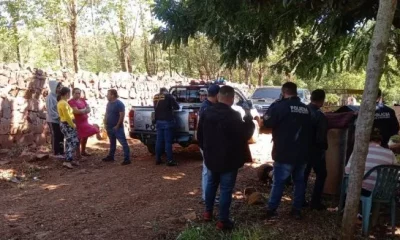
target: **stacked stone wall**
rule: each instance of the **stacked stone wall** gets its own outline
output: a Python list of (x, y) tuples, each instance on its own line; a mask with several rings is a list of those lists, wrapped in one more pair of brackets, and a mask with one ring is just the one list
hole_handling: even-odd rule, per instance
[[(58, 71), (35, 69), (30, 68), (26, 69), (21, 69), (18, 64), (4, 64), (0, 63), (0, 148), (9, 148), (16, 144), (21, 145), (42, 145), (50, 142), (49, 131), (46, 121), (46, 112), (45, 99), (49, 92), (48, 85), (48, 81), (52, 79), (60, 81), (65, 86), (73, 88), (80, 88), (91, 109), (89, 121), (94, 124), (101, 126), (107, 103), (106, 95), (108, 90), (113, 88), (117, 90), (121, 100), (125, 104), (127, 111), (133, 106), (153, 106), (152, 97), (158, 92), (160, 87), (170, 87), (175, 85), (188, 84), (192, 79), (181, 77), (158, 76), (152, 77), (143, 74), (115, 73), (94, 73), (83, 71), (77, 74), (73, 74), (67, 71)], [(230, 84), (235, 86), (242, 90), (246, 95), (250, 90), (245, 84)], [(129, 118), (125, 118), (125, 125), (127, 126)]]

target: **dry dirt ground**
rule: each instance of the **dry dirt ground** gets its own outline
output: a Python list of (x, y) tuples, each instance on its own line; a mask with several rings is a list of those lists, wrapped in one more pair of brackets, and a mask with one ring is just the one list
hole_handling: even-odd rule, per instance
[[(71, 170), (63, 168), (59, 160), (51, 159), (33, 162), (25, 161), (30, 156), (15, 158), (8, 164), (0, 165), (0, 170), (12, 169), (25, 176), (25, 180), (19, 183), (0, 181), (0, 239), (170, 239), (175, 239), (191, 222), (201, 224), (200, 217), (204, 207), (200, 202), (200, 178), (202, 167), (202, 158), (196, 146), (187, 148), (175, 147), (174, 152), (176, 159), (179, 163), (179, 167), (155, 166), (153, 157), (141, 143), (136, 140), (130, 140), (133, 164), (124, 167), (119, 164), (122, 160), (121, 149), (117, 151), (117, 161), (113, 163), (103, 163), (100, 159), (107, 154), (107, 142), (91, 142), (89, 150), (94, 155), (81, 162), (81, 166)], [(290, 195), (286, 195), (283, 200), (280, 219), (273, 221), (262, 221), (263, 206), (248, 206), (245, 202), (243, 194), (245, 188), (253, 187), (267, 196), (270, 187), (257, 181), (256, 170), (257, 164), (251, 164), (240, 170), (235, 192), (235, 197), (232, 208), (232, 214), (237, 222), (246, 224), (260, 222), (267, 228), (273, 228), (281, 239), (314, 239), (336, 239), (338, 226), (336, 218), (337, 213), (331, 212), (319, 213), (308, 211), (303, 222), (295, 222), (289, 218), (287, 213), (290, 208)], [(264, 162), (270, 159), (271, 136), (263, 134), (260, 142), (251, 146), (253, 158)]]

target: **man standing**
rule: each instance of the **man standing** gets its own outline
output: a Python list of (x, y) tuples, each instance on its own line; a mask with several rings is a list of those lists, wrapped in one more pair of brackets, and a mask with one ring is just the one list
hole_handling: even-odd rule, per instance
[(388, 144), (391, 137), (394, 135), (398, 134), (399, 130), (399, 123), (397, 119), (396, 115), (393, 109), (390, 108), (383, 104), (382, 92), (380, 88), (378, 91), (378, 95), (376, 105), (375, 118), (373, 127), (378, 128), (382, 137), (381, 146), (385, 148), (389, 148)]
[(232, 199), (232, 194), (238, 171), (244, 165), (249, 149), (247, 142), (252, 136), (255, 126), (248, 110), (243, 122), (241, 115), (230, 107), (234, 104), (234, 89), (229, 86), (224, 86), (220, 88), (218, 96), (218, 102), (211, 106), (201, 115), (198, 130), (198, 139), (200, 147), (204, 152), (205, 165), (208, 169), (208, 180), (206, 190), (206, 210), (203, 216), (204, 220), (208, 221), (212, 221), (214, 203), (218, 186), (220, 187), (219, 220), (217, 223), (217, 228), (223, 230), (233, 228), (233, 223), (229, 218), (229, 211)]
[(161, 88), (160, 93), (155, 95), (153, 101), (154, 101), (155, 117), (157, 133), (156, 148), (156, 165), (161, 165), (161, 158), (164, 148), (167, 155), (167, 166), (176, 166), (177, 164), (173, 159), (172, 146), (175, 123), (173, 111), (179, 109), (179, 105), (176, 101), (174, 97), (170, 94), (166, 88)]
[(273, 184), (270, 195), (267, 211), (267, 217), (275, 216), (283, 194), (286, 180), (292, 175), (294, 184), (294, 198), (293, 207), (291, 213), (297, 219), (301, 219), (301, 209), (303, 205), (305, 188), (304, 183), (304, 172), (306, 167), (306, 163), (308, 159), (309, 149), (311, 143), (310, 138), (310, 134), (312, 130), (311, 123), (311, 115), (306, 105), (302, 103), (300, 99), (297, 95), (297, 84), (290, 82), (286, 82), (282, 87), (282, 99), (274, 103), (268, 110), (264, 118), (264, 127), (272, 128), (272, 135), (274, 143), (272, 153), (272, 157), (274, 161), (273, 180)]
[(312, 169), (315, 171), (316, 177), (312, 198), (310, 204), (310, 208), (318, 210), (323, 210), (327, 208), (322, 204), (321, 199), (327, 173), (325, 155), (325, 153), (328, 148), (327, 135), (328, 129), (328, 125), (326, 117), (324, 113), (319, 109), (324, 105), (325, 99), (325, 93), (322, 89), (318, 89), (313, 91), (311, 95), (311, 103), (307, 106), (311, 114), (313, 127), (312, 134), (312, 143), (309, 162), (308, 163), (305, 172), (305, 190), (307, 185), (308, 179)]
[[(219, 92), (220, 88), (219, 85), (212, 85), (208, 88), (207, 93), (207, 99), (203, 101), (199, 111), (199, 116), (201, 116), (204, 111), (209, 107), (216, 103), (217, 103), (217, 96)], [(208, 170), (205, 164), (203, 151), (200, 147), (200, 151), (203, 156), (203, 162), (202, 181), (202, 200), (205, 201), (205, 195), (208, 178), (207, 179), (207, 174)]]
[(123, 103), (118, 99), (118, 92), (114, 89), (110, 89), (107, 94), (108, 103), (107, 105), (106, 112), (104, 120), (105, 127), (109, 138), (110, 144), (110, 148), (108, 156), (101, 160), (108, 162), (114, 161), (114, 157), (116, 149), (116, 141), (117, 139), (123, 148), (124, 156), (124, 160), (121, 165), (126, 165), (131, 164), (130, 155), (130, 150), (125, 136), (124, 127), (123, 123), (125, 115), (125, 107)]
[(49, 89), (50, 91), (46, 99), (46, 105), (47, 113), (46, 120), (48, 124), (50, 130), (51, 136), (51, 140), (53, 152), (55, 158), (60, 158), (60, 159), (64, 158), (64, 136), (61, 131), (60, 126), (60, 118), (57, 109), (57, 96), (59, 92), (62, 87), (61, 83), (54, 80), (49, 80)]

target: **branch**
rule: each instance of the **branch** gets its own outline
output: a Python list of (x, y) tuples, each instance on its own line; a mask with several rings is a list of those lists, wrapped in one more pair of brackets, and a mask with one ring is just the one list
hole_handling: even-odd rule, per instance
[(80, 9), (77, 11), (77, 15), (79, 15), (84, 8), (89, 4), (89, 0), (85, 0), (85, 1), (82, 5)]
[(117, 40), (115, 32), (113, 28), (110, 20), (109, 17), (106, 17), (106, 19), (110, 26), (110, 28), (112, 32), (113, 39), (115, 43), (118, 53), (122, 52), (121, 51), (120, 48), (118, 44), (118, 40)]

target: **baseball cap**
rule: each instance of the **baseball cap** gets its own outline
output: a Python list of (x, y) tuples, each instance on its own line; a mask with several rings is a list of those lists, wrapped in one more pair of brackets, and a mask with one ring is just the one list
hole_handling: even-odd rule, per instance
[(207, 91), (208, 92), (208, 96), (214, 97), (215, 96), (219, 93), (220, 87), (221, 86), (217, 85), (214, 84), (210, 86)]

